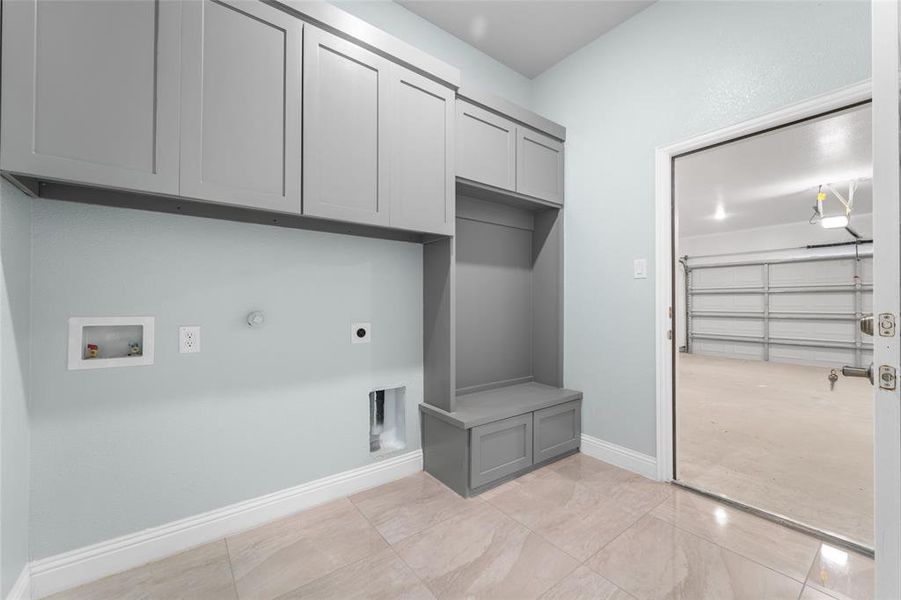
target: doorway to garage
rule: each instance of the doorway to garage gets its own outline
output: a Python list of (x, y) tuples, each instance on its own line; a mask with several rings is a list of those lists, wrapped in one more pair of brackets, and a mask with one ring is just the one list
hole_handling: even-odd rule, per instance
[(859, 549), (873, 548), (873, 408), (871, 383), (862, 377), (872, 361), (872, 338), (861, 330), (860, 320), (872, 313), (872, 174), (871, 105), (864, 103), (673, 158), (674, 245), (674, 331), (676, 349), (674, 371), (674, 480), (680, 484), (736, 503)]

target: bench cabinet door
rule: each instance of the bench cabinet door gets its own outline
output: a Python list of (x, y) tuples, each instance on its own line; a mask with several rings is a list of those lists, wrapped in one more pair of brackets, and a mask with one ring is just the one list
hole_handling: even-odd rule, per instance
[(520, 126), (517, 131), (517, 145), (516, 192), (557, 204), (563, 205), (564, 173), (564, 148), (562, 142)]
[(581, 432), (581, 402), (577, 400), (534, 412), (534, 462), (537, 464), (575, 449), (579, 448)]
[(514, 123), (495, 114), (462, 100), (457, 100), (456, 143), (457, 175), (462, 178), (503, 189), (516, 191), (516, 150), (517, 128)]
[(195, 0), (183, 4), (181, 166), (181, 196), (268, 210), (299, 214), (301, 206), (301, 69), (303, 23), (284, 12), (259, 2), (243, 2), (236, 0)]
[(167, 194), (178, 194), (179, 63), (181, 3), (162, 0), (133, 0), (125, 2), (16, 0), (2, 3), (2, 142), (0, 168), (14, 173), (85, 184)]
[(533, 436), (532, 429), (532, 412), (475, 427), (471, 429), (470, 449), (471, 455), (470, 488), (477, 488), (524, 469), (532, 465)]

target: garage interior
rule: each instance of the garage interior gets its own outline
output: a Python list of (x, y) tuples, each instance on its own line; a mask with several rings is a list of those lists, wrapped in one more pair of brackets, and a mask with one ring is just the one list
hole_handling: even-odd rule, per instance
[(675, 272), (676, 308), (675, 475), (678, 482), (865, 549), (873, 547), (873, 426), (872, 389), (867, 379), (842, 375), (842, 367), (865, 369), (872, 362), (872, 338), (860, 331), (858, 320), (872, 312), (872, 195), (871, 108), (865, 104), (674, 159), (677, 257)]

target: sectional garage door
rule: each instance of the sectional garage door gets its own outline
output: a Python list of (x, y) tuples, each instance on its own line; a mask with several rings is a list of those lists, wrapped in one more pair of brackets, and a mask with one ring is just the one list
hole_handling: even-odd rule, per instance
[(870, 253), (857, 256), (817, 257), (759, 262), (709, 263), (693, 266), (687, 261), (686, 302), (688, 333), (686, 350), (691, 353), (834, 367), (845, 364), (867, 366), (872, 358), (872, 340), (859, 332), (857, 322), (861, 315), (872, 312), (872, 259)]

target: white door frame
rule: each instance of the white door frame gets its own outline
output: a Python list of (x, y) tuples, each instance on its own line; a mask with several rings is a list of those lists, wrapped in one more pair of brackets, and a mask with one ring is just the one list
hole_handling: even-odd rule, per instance
[(656, 258), (655, 262), (656, 294), (656, 352), (657, 478), (662, 481), (671, 481), (674, 466), (672, 401), (673, 395), (673, 341), (667, 337), (673, 323), (669, 311), (673, 303), (672, 208), (672, 159), (682, 154), (771, 129), (871, 99), (871, 82), (865, 81), (803, 102), (791, 105), (766, 115), (656, 149)]
[[(899, 222), (901, 191), (899, 157), (899, 51), (900, 31), (898, 1), (873, 0), (872, 11), (873, 180), (874, 258), (874, 314), (891, 313), (898, 319), (901, 311), (901, 229)], [(874, 400), (875, 498), (875, 531), (874, 548), (876, 556), (875, 597), (880, 600), (901, 598), (901, 390), (887, 391), (876, 387)], [(874, 336), (874, 365), (889, 365), (901, 369), (901, 332), (891, 337)]]

